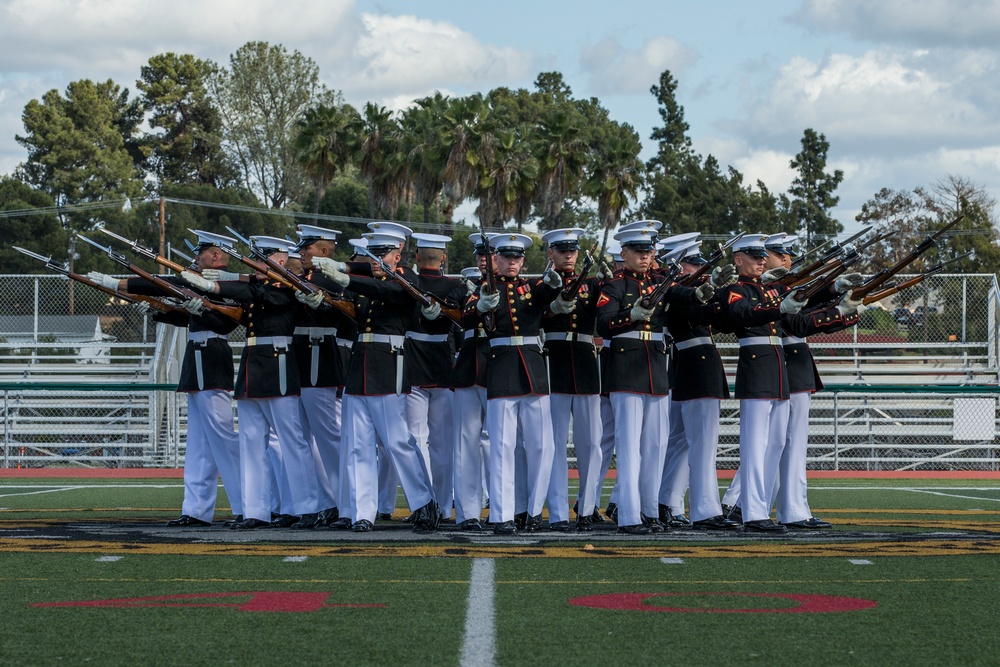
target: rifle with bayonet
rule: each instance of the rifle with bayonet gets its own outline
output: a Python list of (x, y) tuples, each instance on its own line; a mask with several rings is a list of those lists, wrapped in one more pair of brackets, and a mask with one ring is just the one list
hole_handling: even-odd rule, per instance
[(791, 271), (796, 271), (798, 267), (802, 265), (808, 257), (812, 255), (831, 243), (836, 239), (832, 238), (819, 245), (814, 247), (798, 257), (791, 263), (790, 268)]
[(11, 246), (16, 250), (26, 255), (43, 262), (47, 268), (68, 278), (89, 286), (116, 298), (120, 298), (130, 303), (136, 303), (140, 302), (148, 304), (152, 308), (164, 314), (184, 309), (164, 302), (154, 297), (129, 293), (112, 289), (95, 282), (84, 276), (71, 271), (63, 264), (58, 264), (51, 259), (17, 246)]
[(129, 261), (123, 254), (115, 252), (110, 246), (104, 246), (82, 235), (78, 235), (78, 238), (106, 253), (111, 260), (120, 265), (127, 268), (129, 272), (147, 280), (163, 291), (168, 296), (182, 300), (197, 298), (204, 304), (205, 309), (209, 310), (231, 319), (237, 322), (241, 322), (243, 313), (240, 307), (216, 303), (190, 289), (179, 286), (159, 276), (150, 273)]
[(862, 252), (868, 248), (883, 241), (897, 232), (890, 231), (883, 234), (877, 235), (865, 243), (858, 246), (850, 246), (846, 248), (842, 256), (829, 262), (822, 273), (792, 293), (792, 298), (801, 302), (810, 300), (832, 284), (854, 264), (860, 260)]
[(370, 258), (376, 262), (383, 273), (394, 280), (415, 300), (423, 306), (429, 306), (437, 302), (441, 308), (441, 313), (455, 324), (461, 326), (461, 314), (458, 308), (446, 305), (445, 301), (433, 294), (423, 291), (400, 274), (394, 270), (379, 257), (364, 247), (356, 246), (356, 251), (360, 254)]
[(585, 250), (585, 255), (584, 262), (579, 275), (574, 278), (562, 291), (560, 295), (563, 301), (568, 301), (576, 298), (583, 283), (586, 279), (590, 271), (594, 264), (594, 259), (590, 252)]
[(891, 278), (902, 271), (905, 267), (912, 263), (931, 247), (935, 246), (937, 241), (945, 232), (953, 227), (963, 218), (965, 214), (961, 214), (943, 227), (925, 238), (914, 250), (891, 266), (879, 271), (860, 286), (853, 289), (851, 295), (852, 299), (862, 298), (870, 294), (879, 288)]
[(679, 284), (686, 286), (692, 286), (700, 282), (702, 277), (714, 268), (714, 266), (724, 259), (726, 250), (727, 250), (744, 236), (747, 232), (743, 232), (734, 238), (728, 241), (724, 244), (720, 243), (717, 248), (708, 258), (706, 262), (694, 272), (682, 278)]
[(229, 226), (225, 228), (249, 248), (252, 254), (259, 258), (259, 261), (244, 257), (234, 249), (222, 249), (233, 256), (238, 256), (243, 263), (285, 286), (310, 295), (318, 293), (322, 294), (324, 302), (340, 311), (352, 319), (356, 317), (356, 310), (353, 302), (342, 298), (338, 298), (318, 286), (303, 279), (260, 250), (248, 239), (241, 235)]
[(807, 283), (813, 279), (818, 272), (828, 270), (827, 264), (844, 254), (851, 243), (866, 234), (871, 229), (870, 225), (841, 243), (838, 243), (810, 264), (796, 271), (791, 271), (776, 282), (791, 288), (798, 287)]
[[(493, 256), (489, 238), (486, 234), (481, 219), (479, 224), (481, 240), (486, 252), (485, 257), (485, 293), (494, 294), (497, 290), (495, 270), (493, 260)], [(496, 316), (495, 311), (491, 310), (483, 314), (484, 327), (488, 331), (494, 331), (496, 326)], [(484, 289), (481, 287), (479, 292), (484, 293)]]
[(664, 258), (667, 265), (667, 270), (662, 281), (656, 285), (652, 292), (640, 299), (640, 304), (642, 308), (649, 309), (655, 308), (663, 298), (668, 290), (673, 284), (681, 269), (674, 259), (670, 258)]
[(100, 228), (99, 231), (127, 245), (135, 252), (154, 261), (159, 265), (178, 273), (187, 270), (200, 273), (199, 269), (184, 266), (165, 257), (161, 256), (151, 248), (140, 244), (137, 240), (130, 240), (105, 228)]
[(941, 272), (945, 266), (952, 263), (965, 258), (973, 253), (970, 252), (938, 264), (931, 268), (907, 280), (901, 282), (868, 294), (862, 300), (863, 304), (868, 305), (894, 295), (899, 292), (914, 286), (934, 275)]

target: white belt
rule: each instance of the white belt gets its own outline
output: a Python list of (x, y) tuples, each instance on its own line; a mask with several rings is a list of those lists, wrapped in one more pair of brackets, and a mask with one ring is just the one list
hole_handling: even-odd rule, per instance
[(203, 331), (196, 331), (194, 332), (188, 331), (188, 340), (195, 343), (203, 343), (210, 339), (217, 338), (225, 339), (227, 336), (210, 331), (205, 330)]
[(364, 343), (387, 343), (394, 347), (400, 348), (403, 347), (404, 341), (404, 336), (398, 335), (392, 335), (365, 333), (358, 334), (357, 342)]
[(468, 340), (476, 336), (483, 338), (487, 337), (487, 332), (483, 329), (478, 328), (474, 329), (466, 330), (463, 335), (463, 340)]
[(786, 346), (805, 343), (806, 339), (792, 336), (787, 336), (781, 339), (782, 344)]
[(346, 339), (340, 338), (336, 338), (335, 341), (336, 344), (347, 348), (353, 348), (353, 341)]
[(541, 344), (538, 336), (531, 336), (527, 337), (521, 336), (514, 336), (510, 337), (503, 337), (490, 339), (490, 347), (507, 346), (516, 346), (535, 345), (540, 346)]
[(662, 332), (642, 331), (631, 331), (613, 336), (613, 339), (636, 339), (646, 341), (664, 342), (664, 337)]
[(756, 336), (738, 339), (740, 347), (751, 346), (764, 346), (768, 345), (777, 346), (782, 346), (782, 338), (775, 336)]
[(307, 336), (311, 339), (316, 339), (321, 340), (328, 336), (335, 337), (337, 333), (337, 327), (313, 327), (297, 326), (294, 330), (294, 335), (302, 335)]
[(439, 343), (448, 341), (448, 334), (427, 334), (411, 331), (407, 331), (405, 337), (415, 341)]
[(287, 348), (291, 342), (291, 337), (287, 336), (269, 336), (265, 337), (251, 336), (246, 339), (246, 345), (249, 347), (266, 345), (270, 345), (277, 348), (285, 347)]
[(592, 335), (570, 332), (554, 332), (545, 334), (545, 341), (565, 341), (570, 342), (577, 341), (592, 344), (594, 343), (594, 338)]
[(677, 350), (683, 350), (699, 346), (708, 345), (714, 345), (714, 340), (710, 337), (697, 337), (677, 342), (674, 343)]

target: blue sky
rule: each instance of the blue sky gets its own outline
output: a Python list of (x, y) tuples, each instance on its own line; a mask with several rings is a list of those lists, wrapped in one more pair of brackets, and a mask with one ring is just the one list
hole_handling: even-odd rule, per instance
[(0, 135), (0, 173), (9, 173), (26, 156), (13, 137), (22, 130), (19, 114), (29, 100), (78, 78), (113, 79), (133, 89), (140, 68), (151, 55), (166, 51), (185, 52), (221, 62), (246, 41), (261, 39), (301, 51), (318, 62), (324, 81), (358, 106), (371, 99), (395, 108), (436, 90), (457, 96), (498, 86), (529, 87), (539, 71), (560, 70), (577, 96), (598, 96), (615, 119), (633, 124), (651, 154), (650, 129), (660, 121), (649, 89), (664, 68), (674, 73), (695, 149), (741, 170), (750, 185), (760, 179), (774, 192), (785, 192), (793, 175), (787, 166), (807, 126), (825, 135), (830, 144), (830, 167), (846, 172), (835, 214), (850, 230), (859, 207), (882, 187), (905, 190), (932, 184), (950, 174), (967, 178), (996, 195), (1000, 187), (1000, 0), (800, 0), (577, 2), (370, 1), (176, 0), (169, 5), (128, 0), (0, 0)]

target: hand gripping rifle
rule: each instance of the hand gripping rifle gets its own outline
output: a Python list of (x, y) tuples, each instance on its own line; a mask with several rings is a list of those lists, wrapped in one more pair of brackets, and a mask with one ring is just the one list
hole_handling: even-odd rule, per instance
[(814, 278), (818, 272), (828, 270), (827, 264), (844, 254), (851, 243), (858, 239), (871, 230), (870, 225), (841, 243), (837, 243), (817, 259), (803, 268), (790, 272), (776, 282), (789, 287), (797, 287), (805, 284)]
[[(495, 269), (493, 261), (493, 256), (489, 238), (486, 234), (482, 221), (480, 220), (479, 228), (482, 243), (486, 251), (485, 270), (485, 292), (491, 294), (497, 292)], [(496, 326), (496, 312), (492, 310), (484, 313), (484, 325), (487, 331), (494, 331)], [(480, 287), (480, 292), (483, 293), (483, 287)]]
[(230, 306), (213, 302), (190, 289), (178, 286), (159, 276), (154, 275), (133, 264), (123, 255), (114, 251), (110, 246), (103, 246), (82, 235), (78, 235), (78, 238), (106, 253), (108, 257), (118, 264), (127, 268), (129, 272), (149, 281), (165, 292), (167, 296), (183, 300), (194, 298), (200, 299), (206, 309), (217, 313), (238, 322), (242, 319), (242, 309), (237, 306)]
[(715, 251), (714, 250), (705, 263), (694, 272), (682, 278), (679, 284), (686, 286), (692, 286), (698, 283), (704, 275), (713, 269), (725, 256), (725, 252), (745, 235), (746, 231), (733, 238), (724, 244), (720, 243)]
[(973, 253), (969, 252), (949, 260), (942, 262), (918, 275), (894, 285), (867, 294), (863, 299), (863, 304), (868, 305), (891, 296), (903, 290), (918, 284), (927, 278), (941, 272), (945, 266), (952, 263), (965, 258)]
[(563, 301), (568, 301), (576, 298), (583, 283), (586, 279), (590, 271), (594, 264), (594, 259), (590, 252), (585, 250), (585, 256), (583, 265), (580, 274), (573, 279), (561, 292), (560, 297)]
[(58, 264), (51, 259), (17, 246), (11, 246), (16, 250), (26, 255), (43, 262), (47, 268), (66, 277), (92, 287), (111, 296), (122, 299), (130, 303), (144, 302), (152, 308), (163, 313), (169, 313), (183, 309), (166, 303), (154, 297), (123, 292), (108, 288), (92, 281), (87, 277), (68, 270), (64, 264)]
[(655, 308), (664, 297), (667, 291), (673, 284), (681, 269), (674, 259), (668, 255), (663, 259), (668, 267), (663, 279), (649, 294), (641, 298), (639, 302), (642, 308), (649, 309)]
[(461, 326), (461, 314), (458, 308), (446, 305), (444, 301), (435, 295), (424, 291), (419, 288), (393, 269), (379, 257), (364, 247), (356, 246), (355, 249), (358, 253), (376, 261), (380, 269), (389, 277), (397, 282), (407, 294), (423, 306), (429, 306), (437, 302), (441, 307), (441, 313), (455, 324)]
[(964, 213), (960, 215), (943, 227), (925, 238), (914, 250), (891, 266), (881, 270), (860, 286), (852, 289), (852, 297), (856, 299), (864, 297), (875, 291), (932, 247), (936, 245), (937, 239), (941, 237), (943, 233), (953, 227), (964, 218)]
[(250, 240), (243, 236), (227, 225), (226, 229), (249, 248), (252, 255), (257, 256), (258, 260), (245, 257), (233, 248), (221, 248), (232, 256), (237, 257), (246, 265), (261, 273), (266, 275), (271, 279), (285, 286), (310, 295), (318, 293), (322, 293), (324, 302), (340, 311), (352, 319), (357, 315), (353, 302), (345, 299), (335, 297), (325, 290), (303, 279), (292, 272), (255, 246)]

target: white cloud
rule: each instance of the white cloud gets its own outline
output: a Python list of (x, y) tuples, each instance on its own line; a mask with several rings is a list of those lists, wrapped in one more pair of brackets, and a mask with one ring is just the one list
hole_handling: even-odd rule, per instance
[(580, 58), (581, 67), (589, 76), (589, 90), (595, 94), (626, 94), (645, 93), (658, 82), (660, 74), (669, 68), (675, 75), (690, 66), (696, 59), (695, 52), (673, 37), (661, 36), (648, 39), (635, 50), (626, 50), (616, 38), (608, 37), (583, 48)]
[(791, 21), (818, 31), (834, 30), (843, 31), (856, 38), (883, 41), (893, 41), (918, 45), (950, 45), (958, 47), (982, 46), (995, 49), (1000, 39), (1000, 3), (993, 0), (855, 0), (807, 0), (799, 10), (790, 17)]

